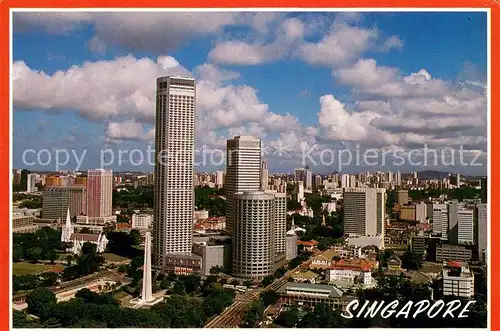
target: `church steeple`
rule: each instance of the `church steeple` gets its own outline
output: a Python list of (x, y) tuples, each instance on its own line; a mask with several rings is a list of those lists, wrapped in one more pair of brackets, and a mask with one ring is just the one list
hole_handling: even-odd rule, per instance
[(69, 242), (71, 238), (71, 236), (74, 232), (74, 228), (72, 223), (71, 221), (71, 217), (69, 208), (68, 206), (66, 222), (63, 228), (62, 227), (61, 242)]
[(70, 212), (70, 210), (68, 206), (67, 213), (66, 223), (65, 226), (68, 227), (72, 227)]

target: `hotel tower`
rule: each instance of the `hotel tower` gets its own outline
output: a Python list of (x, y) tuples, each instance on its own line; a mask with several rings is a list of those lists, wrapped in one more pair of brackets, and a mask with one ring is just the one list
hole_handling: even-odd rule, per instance
[(194, 142), (195, 122), (195, 107), (196, 95), (195, 80), (191, 78), (167, 76), (158, 78), (156, 84), (156, 123), (155, 146), (156, 153), (154, 181), (155, 188), (154, 195), (155, 203), (153, 229), (153, 265), (158, 268), (165, 268), (172, 256), (191, 255), (193, 230), (194, 191), (193, 186)]

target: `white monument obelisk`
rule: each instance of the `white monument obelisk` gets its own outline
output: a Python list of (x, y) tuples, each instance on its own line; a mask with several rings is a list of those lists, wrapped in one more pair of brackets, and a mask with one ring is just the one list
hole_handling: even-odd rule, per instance
[(152, 288), (152, 282), (151, 259), (151, 235), (149, 231), (147, 231), (145, 237), (145, 247), (143, 273), (144, 271), (143, 277), (142, 302), (149, 302), (153, 301)]

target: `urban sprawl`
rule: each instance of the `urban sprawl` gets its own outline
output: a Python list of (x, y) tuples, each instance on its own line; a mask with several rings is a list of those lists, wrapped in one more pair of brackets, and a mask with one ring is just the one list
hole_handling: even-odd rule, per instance
[[(157, 79), (156, 129), (155, 146), (157, 150), (175, 151), (175, 157), (156, 164), (154, 173), (113, 172), (110, 168), (79, 171), (40, 172), (35, 169), (14, 169), (12, 220), (13, 242), (13, 289), (14, 327), (32, 328), (49, 327), (113, 328), (118, 327), (182, 328), (187, 327), (223, 328), (240, 327), (487, 327), (487, 291), (488, 223), (487, 179), (445, 172), (427, 171), (407, 173), (384, 171), (352, 173), (317, 173), (307, 164), (290, 174), (270, 173), (262, 152), (262, 141), (249, 136), (237, 136), (226, 141), (226, 169), (210, 173), (199, 173), (194, 167), (195, 82), (192, 78), (162, 77)], [(403, 307), (408, 302), (408, 314), (392, 314), (389, 318), (375, 309), (395, 300)], [(467, 306), (466, 317), (459, 319), (443, 313), (452, 303), (457, 303), (456, 315)], [(413, 317), (416, 309), (411, 303), (425, 302), (435, 314), (423, 314)]]

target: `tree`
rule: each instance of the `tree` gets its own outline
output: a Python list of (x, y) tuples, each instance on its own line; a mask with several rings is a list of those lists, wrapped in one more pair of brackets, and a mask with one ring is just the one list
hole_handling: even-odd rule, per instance
[(344, 318), (340, 314), (339, 310), (334, 310), (328, 305), (323, 303), (315, 304), (314, 310), (306, 314), (303, 319), (299, 322), (298, 327), (305, 328), (305, 327), (312, 328), (340, 328), (345, 327), (346, 323)]
[(27, 295), (26, 300), (28, 307), (28, 311), (29, 313), (39, 317), (42, 321), (50, 317), (51, 311), (57, 301), (55, 295), (51, 291), (46, 288), (40, 287), (42, 288), (37, 288), (32, 291)]
[(42, 328), (42, 325), (41, 325), (35, 321), (31, 320), (24, 311), (13, 310), (13, 327), (16, 328), (27, 328), (25, 329), (32, 328)]
[(24, 255), (24, 251), (22, 246), (19, 244), (14, 244), (13, 247), (13, 261), (16, 262), (22, 259)]
[(134, 245), (139, 245), (141, 241), (141, 235), (138, 229), (133, 229), (130, 231), (130, 235), (132, 239)]
[(274, 274), (274, 275), (276, 278), (280, 278), (284, 276), (286, 272), (286, 271), (282, 266), (281, 268), (277, 269)]
[(47, 254), (47, 259), (51, 262), (49, 263), (54, 264), (55, 260), (58, 258), (58, 255), (56, 251), (54, 250), (50, 250)]
[(401, 258), (402, 262), (402, 267), (406, 269), (417, 270), (421, 268), (423, 261), (423, 256), (417, 253), (409, 251), (406, 251)]
[(160, 289), (165, 290), (165, 289), (169, 289), (171, 285), (171, 282), (166, 278), (165, 278), (161, 280), (160, 285)]
[(187, 294), (193, 293), (198, 291), (200, 287), (201, 277), (197, 275), (187, 275), (183, 276), (180, 276), (177, 282), (175, 283), (182, 283), (184, 287)]
[(210, 272), (209, 270), (210, 275), (214, 275), (217, 276), (220, 274), (224, 272), (224, 268), (221, 266), (217, 265), (212, 267), (211, 266)]
[(182, 295), (186, 295), (186, 290), (184, 284), (184, 283), (177, 281), (174, 286), (171, 290), (171, 293), (174, 294)]
[(280, 314), (273, 323), (286, 328), (294, 328), (299, 321), (299, 317), (298, 316), (299, 312), (296, 306), (292, 306), (292, 307), (280, 313)]
[(266, 307), (273, 304), (277, 302), (278, 298), (276, 291), (270, 290), (269, 291), (263, 292), (261, 295), (261, 296), (264, 306), (266, 306)]
[(252, 328), (257, 326), (259, 321), (261, 321), (263, 312), (264, 312), (264, 307), (263, 303), (261, 299), (259, 299), (253, 302), (252, 302), (246, 311), (244, 316), (243, 318), (244, 326)]
[(205, 294), (204, 305), (203, 305), (206, 316), (211, 316), (222, 313), (224, 309), (233, 303), (235, 295), (233, 291), (229, 291), (224, 289), (220, 284), (216, 283), (211, 283), (205, 290)]
[(261, 286), (267, 287), (267, 286), (272, 284), (274, 282), (275, 278), (274, 276), (270, 275), (268, 276), (267, 276), (263, 279), (261, 283), (263, 285)]
[(42, 253), (42, 248), (38, 247), (30, 247), (27, 252), (27, 256), (28, 260), (33, 261), (31, 262), (36, 263), (41, 259)]

